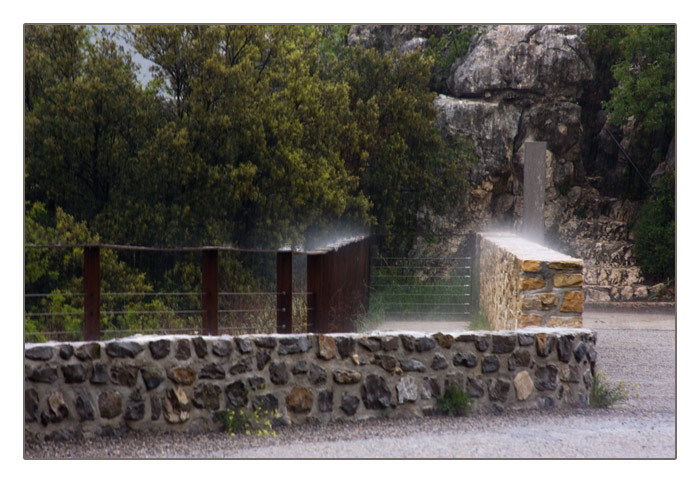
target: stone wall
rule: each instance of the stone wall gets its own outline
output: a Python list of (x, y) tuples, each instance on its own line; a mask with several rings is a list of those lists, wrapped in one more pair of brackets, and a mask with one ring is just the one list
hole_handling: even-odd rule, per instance
[(583, 286), (583, 260), (567, 256), (509, 233), (479, 233), (477, 237), (479, 289), (479, 303), (481, 311), (486, 315), (492, 328), (499, 330), (510, 330), (531, 326), (554, 327), (582, 327), (582, 317), (584, 297)]
[(120, 433), (129, 430), (186, 431), (214, 431), (219, 429), (217, 412), (240, 407), (276, 409), (280, 415), (279, 424), (431, 414), (450, 382), (473, 395), (475, 412), (536, 408), (582, 407), (588, 403), (595, 359), (596, 333), (582, 329), (530, 328), (511, 332), (482, 331), (441, 334), (378, 332), (368, 334), (211, 336), (142, 336), (99, 342), (25, 344), (24, 404), (26, 438), (55, 439)]

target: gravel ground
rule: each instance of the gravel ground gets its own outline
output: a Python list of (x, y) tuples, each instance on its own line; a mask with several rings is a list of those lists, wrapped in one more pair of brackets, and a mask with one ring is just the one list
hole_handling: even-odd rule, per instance
[(130, 433), (122, 437), (104, 437), (88, 442), (58, 442), (24, 446), (24, 459), (62, 459), (235, 458), (513, 458), (676, 458), (676, 374), (675, 331), (666, 324), (646, 320), (634, 328), (598, 328), (604, 326), (629, 327), (635, 315), (617, 316), (617, 322), (606, 321), (604, 313), (594, 328), (598, 333), (596, 370), (602, 370), (613, 382), (622, 381), (639, 387), (631, 392), (640, 394), (626, 405), (612, 409), (593, 409), (543, 412), (533, 411), (456, 418), (390, 419), (316, 426), (309, 425), (280, 428), (276, 438), (231, 437), (223, 433), (203, 434), (146, 434)]

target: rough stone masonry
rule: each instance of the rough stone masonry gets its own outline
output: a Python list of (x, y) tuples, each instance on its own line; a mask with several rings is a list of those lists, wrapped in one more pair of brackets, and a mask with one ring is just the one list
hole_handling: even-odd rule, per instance
[(562, 327), (582, 328), (582, 315), (584, 304), (583, 277), (583, 260), (565, 255), (509, 233), (479, 233), (477, 237), (479, 271), (479, 306), (488, 318), (491, 328), (499, 330), (510, 330), (531, 326)]
[(206, 336), (141, 336), (96, 342), (26, 344), (24, 382), (25, 438), (44, 440), (78, 437), (85, 438), (128, 431), (214, 431), (220, 429), (217, 412), (238, 408), (277, 410), (282, 424), (433, 414), (437, 400), (453, 382), (474, 398), (474, 412), (498, 412), (517, 409), (583, 407), (588, 404), (596, 353), (596, 333), (585, 329), (529, 328), (503, 332), (477, 331), (453, 333), (377, 332), (367, 334)]

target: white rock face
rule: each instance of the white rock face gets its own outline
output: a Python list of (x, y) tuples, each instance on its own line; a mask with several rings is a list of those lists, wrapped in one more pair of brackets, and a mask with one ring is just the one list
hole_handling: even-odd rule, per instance
[(575, 99), (582, 82), (593, 78), (593, 69), (584, 44), (580, 36), (581, 28), (577, 26), (500, 25), (491, 27), (472, 47), (466, 57), (453, 66), (452, 74), (448, 80), (448, 87), (453, 95), (460, 97), (484, 96), (487, 92), (508, 90), (525, 91), (552, 98)]

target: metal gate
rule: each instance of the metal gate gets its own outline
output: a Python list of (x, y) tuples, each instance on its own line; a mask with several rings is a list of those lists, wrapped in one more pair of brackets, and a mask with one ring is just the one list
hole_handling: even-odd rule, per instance
[(376, 256), (371, 259), (370, 283), (370, 308), (369, 317), (376, 322), (401, 321), (447, 321), (451, 322), (470, 321), (473, 314), (472, 305), (472, 262), (473, 254), (469, 243), (462, 252), (441, 257), (392, 257)]

